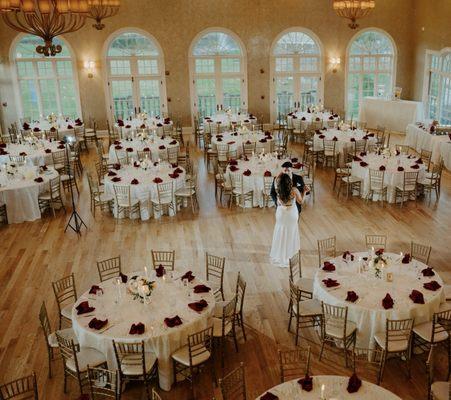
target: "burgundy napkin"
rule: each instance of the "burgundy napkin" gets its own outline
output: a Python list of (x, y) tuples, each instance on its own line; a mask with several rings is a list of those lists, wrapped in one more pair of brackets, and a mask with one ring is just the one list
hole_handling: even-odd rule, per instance
[(27, 153), (25, 152), (20, 152), (19, 155), (22, 156), (27, 156)]
[(420, 158), (416, 160), (416, 163), (419, 164), (423, 164), (423, 162), (421, 158)]
[(363, 160), (359, 157), (355, 156), (353, 157), (353, 161), (358, 162), (362, 161)]
[(108, 324), (108, 319), (104, 320), (103, 321), (94, 317), (89, 323), (88, 326), (92, 329), (99, 330), (101, 329)]
[(160, 150), (164, 150), (166, 148), (165, 145), (160, 145), (159, 148)]
[(119, 127), (123, 127), (124, 125), (124, 124), (123, 120), (119, 119), (117, 121)]
[(177, 143), (177, 141), (175, 140), (172, 141), (168, 144), (172, 145), (176, 145)]
[(65, 149), (65, 146), (62, 144), (61, 144), (56, 147), (59, 149)]
[(168, 317), (164, 319), (164, 324), (165, 322), (166, 326), (171, 328), (174, 327), (178, 326), (182, 324), (182, 322), (181, 318), (177, 315), (174, 317), (170, 318)]
[(0, 155), (7, 155), (10, 154), (2, 149), (0, 149)]
[(128, 279), (128, 276), (122, 273), (119, 274), (119, 275), (122, 281), (122, 283), (127, 283)]
[(42, 183), (43, 182), (43, 178), (42, 177), (38, 177), (33, 180), (38, 183)]
[(45, 153), (49, 154), (53, 151), (51, 149), (45, 149)]
[(47, 171), (48, 169), (49, 168), (45, 165), (44, 165), (40, 167), (42, 170), (43, 171)]
[(348, 382), (347, 391), (350, 393), (356, 393), (359, 389), (361, 387), (362, 383), (361, 379), (359, 379), (355, 373), (350, 377), (350, 378)]
[(354, 261), (354, 255), (349, 251), (345, 251), (343, 254), (343, 259), (347, 259), (345, 258), (349, 255), (351, 259), (351, 261)]
[(181, 168), (177, 167), (173, 172), (177, 174), (179, 174), (183, 173), (183, 170)]
[(25, 130), (29, 130), (30, 129), (30, 125), (28, 123), (24, 123), (23, 125), (23, 129)]
[(335, 135), (332, 140), (334, 141), (338, 141), (338, 139)]
[(136, 324), (132, 324), (131, 328), (130, 329), (129, 334), (135, 335), (140, 335), (144, 334), (145, 330), (145, 325), (142, 323), (140, 322)]
[(369, 166), (367, 165), (369, 164), (364, 161), (361, 161), (360, 164), (360, 166), (365, 167)]
[(272, 175), (270, 171), (266, 170), (264, 173), (264, 177), (271, 177)]
[(248, 169), (244, 171), (243, 174), (243, 175), (248, 176), (250, 176), (252, 174), (250, 170)]
[(40, 132), (40, 128), (36, 127), (33, 129), (33, 132)]
[(133, 166), (137, 168), (138, 167), (141, 165), (136, 161), (134, 161)]
[(152, 181), (157, 184), (164, 182), (163, 181), (161, 178), (157, 177)]
[(302, 116), (301, 121), (305, 121), (306, 119), (307, 118), (303, 117)]
[(103, 293), (103, 289), (99, 286), (97, 285), (93, 285), (89, 291), (89, 294), (97, 294), (98, 291), (99, 293), (99, 291)]
[(81, 119), (79, 118), (78, 117), (75, 121), (75, 123), (81, 125), (82, 123)]
[(320, 121), (320, 118), (318, 117), (316, 117), (315, 121)]
[(109, 171), (108, 174), (108, 176), (116, 176), (117, 175), (116, 172), (112, 171)]
[(122, 146), (120, 145), (116, 145), (115, 148), (117, 150), (121, 150), (122, 148)]
[(383, 165), (382, 164), (379, 168), (379, 171), (385, 171), (386, 169), (387, 168)]
[(118, 170), (122, 169), (121, 168), (121, 165), (119, 163), (115, 163), (113, 166), (113, 169)]
[(329, 278), (327, 279), (322, 280), (323, 284), (328, 288), (339, 286), (339, 284), (336, 280)]
[(164, 266), (160, 264), (155, 270), (156, 272), (156, 276), (159, 277), (163, 277), (163, 274), (164, 276), (166, 272)]
[(433, 267), (428, 267), (422, 270), (422, 272), (423, 276), (428, 277), (434, 276), (435, 274), (435, 273), (432, 268)]
[(279, 398), (279, 397), (275, 395), (270, 392), (268, 392), (266, 393), (260, 397), (260, 400), (278, 400)]
[(301, 169), (303, 166), (303, 164), (301, 163), (295, 163), (293, 166), (294, 169)]
[(335, 265), (332, 263), (328, 261), (326, 261), (325, 260), (324, 265), (322, 269), (327, 272), (331, 272), (335, 271)]
[(202, 299), (202, 300), (188, 304), (188, 307), (195, 311), (199, 312), (203, 311), (204, 308), (208, 307), (208, 304), (206, 300)]
[(251, 144), (253, 143), (249, 140), (248, 140), (244, 143), (247, 144)]
[(441, 288), (441, 285), (436, 281), (431, 281), (424, 284), (423, 287), (428, 290), (435, 291)]
[(361, 156), (359, 157), (363, 157), (367, 155), (367, 152), (365, 151), (363, 153), (362, 151), (359, 155)]
[(360, 297), (353, 291), (348, 291), (347, 294), (346, 301), (353, 302), (358, 301), (356, 300)]
[(147, 147), (143, 149), (143, 152), (150, 152), (150, 148)]
[(70, 125), (67, 125), (67, 129), (74, 129), (72, 125), (68, 124)]
[(409, 253), (406, 253), (402, 259), (402, 263), (405, 264), (406, 264), (410, 263), (411, 259), (411, 257)]
[(355, 138), (351, 138), (350, 141), (351, 142), (356, 142), (356, 139)]
[(230, 171), (234, 172), (239, 170), (239, 168), (234, 165), (231, 165), (230, 167)]
[(0, 143), (0, 148), (6, 148), (7, 147), (6, 143)]
[(91, 312), (95, 310), (95, 307), (90, 307), (88, 301), (82, 301), (76, 308), (78, 316), (79, 315), (85, 314)]
[(131, 125), (128, 124), (124, 127), (127, 129), (131, 128)]
[(373, 137), (376, 135), (374, 133), (370, 133), (369, 132), (368, 137)]
[(245, 122), (243, 123), (249, 123), (249, 120), (247, 119), (243, 121)]
[(219, 134), (217, 134), (216, 137), (218, 139), (222, 139), (223, 137), (223, 135)]
[(393, 300), (391, 296), (387, 293), (383, 300), (382, 299), (382, 304), (384, 308), (385, 309), (389, 309), (393, 308), (394, 301)]
[(304, 378), (299, 379), (298, 382), (301, 385), (302, 389), (303, 390), (309, 392), (313, 389), (313, 378), (306, 374)]
[(188, 271), (183, 275), (182, 275), (180, 279), (182, 280), (182, 281), (186, 279), (189, 282), (193, 281), (195, 278), (195, 277), (192, 272), (193, 271)]
[(131, 183), (132, 185), (136, 185), (140, 183), (139, 182), (136, 178), (132, 180)]
[(419, 169), (419, 165), (417, 164), (412, 165), (410, 168), (413, 169)]
[(155, 126), (160, 127), (164, 126), (160, 123), (159, 123)]
[(174, 173), (167, 174), (170, 176), (168, 177), (171, 177), (173, 179), (177, 179), (179, 176), (179, 174), (174, 172)]
[(329, 120), (333, 120), (334, 118), (332, 114), (330, 117), (329, 115)]
[(159, 162), (154, 162), (153, 164), (154, 166), (158, 166), (159, 164)]
[(319, 139), (324, 139), (325, 137), (325, 135), (321, 134), (319, 135)]
[(117, 177), (113, 177), (112, 180), (111, 178), (112, 182), (120, 182), (121, 180), (121, 178), (116, 176)]
[(230, 159), (229, 161), (229, 165), (236, 165), (234, 166), (238, 165), (238, 161), (233, 159)]
[(270, 131), (266, 131), (264, 132), (265, 136), (269, 137), (267, 136), (271, 136), (271, 132)]
[(114, 145), (117, 146), (115, 145), (120, 145), (121, 143), (121, 142), (117, 140), (113, 142)]
[(235, 141), (230, 141), (226, 144), (230, 145), (235, 144)]
[(261, 143), (266, 143), (267, 141), (267, 139), (265, 138), (263, 138), (258, 141)]
[(198, 293), (196, 294), (203, 293), (207, 293), (212, 289), (202, 284), (199, 285), (196, 285), (194, 288), (194, 293)]
[(401, 166), (400, 165), (397, 169), (398, 172), (400, 172), (404, 171), (404, 168)]
[(141, 130), (142, 129), (145, 129), (147, 127), (145, 126), (147, 125), (144, 124), (140, 125)]
[(414, 289), (409, 296), (411, 300), (415, 303), (419, 304), (423, 304), (425, 303), (423, 295), (420, 291)]
[(127, 149), (126, 147), (126, 151), (129, 152), (133, 152), (133, 148), (128, 147)]

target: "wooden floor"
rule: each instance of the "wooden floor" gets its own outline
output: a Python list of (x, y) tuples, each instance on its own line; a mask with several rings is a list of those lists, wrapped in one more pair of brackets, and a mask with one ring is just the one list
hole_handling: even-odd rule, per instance
[[(127, 271), (137, 270), (150, 261), (150, 249), (176, 249), (177, 266), (190, 269), (199, 274), (204, 274), (204, 255), (206, 251), (226, 257), (226, 291), (231, 294), (239, 270), (247, 282), (245, 317), (249, 336), (247, 342), (240, 340), (239, 352), (235, 353), (232, 345), (227, 355), (225, 371), (229, 371), (244, 361), (246, 368), (248, 398), (252, 399), (278, 383), (277, 348), (293, 348), (294, 336), (287, 332), (287, 295), (288, 271), (271, 266), (268, 259), (274, 222), (274, 209), (230, 210), (218, 204), (214, 196), (214, 181), (206, 172), (201, 152), (193, 151), (199, 177), (200, 197), (200, 213), (193, 216), (190, 209), (185, 209), (175, 217), (143, 222), (125, 220), (117, 222), (107, 214), (92, 216), (89, 209), (89, 191), (85, 175), (82, 179), (78, 209), (89, 228), (79, 239), (73, 232), (63, 233), (68, 216), (60, 212), (56, 218), (47, 216), (37, 222), (0, 227), (0, 383), (36, 371), (42, 399), (77, 399), (77, 386), (71, 382), (69, 394), (63, 395), (61, 361), (54, 363), (55, 377), (47, 380), (47, 355), (38, 319), (39, 306), (44, 299), (55, 327), (57, 310), (50, 282), (74, 271), (79, 294), (98, 281), (95, 261), (121, 254)], [(444, 176), (440, 201), (409, 203), (402, 209), (394, 205), (366, 204), (359, 198), (337, 200), (332, 193), (332, 171), (318, 168), (316, 179), (316, 198), (304, 207), (300, 224), (305, 276), (313, 276), (317, 258), (315, 240), (337, 234), (339, 249), (357, 251), (364, 248), (364, 236), (367, 232), (388, 234), (388, 251), (407, 251), (411, 240), (431, 244), (433, 248), (430, 264), (439, 271), (444, 280), (451, 282), (450, 250), (451, 224), (451, 177), (449, 173)], [(405, 399), (426, 399), (425, 371), (422, 357), (414, 360), (412, 379), (408, 380), (397, 361), (388, 363), (383, 385)], [(313, 374), (349, 374), (340, 361), (330, 354), (321, 364), (317, 361), (318, 347), (313, 343)], [(217, 388), (213, 387), (210, 373), (206, 371), (197, 383), (196, 399), (220, 398)], [(181, 383), (169, 393), (162, 393), (163, 399), (184, 399), (188, 397), (188, 385)], [(125, 391), (123, 399), (141, 399), (141, 386), (132, 386)], [(95, 150), (91, 148), (89, 156), (83, 156), (87, 168), (92, 168)], [(291, 146), (294, 153), (300, 152), (300, 145)]]

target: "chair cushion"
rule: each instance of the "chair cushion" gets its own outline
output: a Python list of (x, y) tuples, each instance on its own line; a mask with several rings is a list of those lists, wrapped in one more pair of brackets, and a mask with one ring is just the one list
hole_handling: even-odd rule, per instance
[[(188, 346), (184, 346), (178, 350), (174, 353), (173, 353), (171, 357), (176, 361), (181, 364), (188, 366), (190, 365), (189, 360), (189, 350)], [(195, 366), (199, 365), (203, 363), (209, 359), (211, 354), (209, 351), (205, 351), (193, 358), (193, 366)]]
[(40, 194), (39, 193), (38, 199), (41, 200), (51, 200), (51, 197), (49, 192), (44, 192)]
[[(430, 322), (423, 323), (415, 326), (413, 329), (414, 333), (420, 337), (424, 340), (430, 343), (431, 342), (432, 334), (433, 324), (430, 320)], [(448, 334), (445, 330), (435, 334), (434, 337), (434, 343), (441, 342), (448, 339)]]
[(296, 285), (297, 287), (303, 291), (311, 293), (313, 293), (313, 279), (309, 278), (301, 278), (297, 280)]
[(438, 382), (434, 382), (431, 386), (431, 391), (434, 400), (449, 400), (449, 387), (450, 383), (449, 382), (441, 381), (436, 381)]
[(71, 319), (72, 313), (73, 304), (69, 304), (64, 307), (63, 307), (61, 311), (61, 315), (69, 319)]
[[(99, 351), (93, 348), (85, 347), (86, 348), (81, 348), (77, 355), (78, 364), (80, 373), (87, 370), (88, 365), (91, 367), (95, 367), (107, 362), (104, 355)], [(75, 360), (73, 358), (66, 360), (66, 366), (72, 371), (76, 372), (76, 367)]]
[(104, 203), (105, 202), (113, 201), (114, 199), (115, 198), (111, 195), (103, 193), (100, 193), (100, 195), (96, 195), (95, 198), (96, 201)]
[(352, 183), (356, 183), (362, 181), (362, 179), (356, 176), (350, 175), (351, 176), (342, 177), (342, 181)]
[[(222, 337), (222, 318), (218, 318), (214, 317), (213, 320), (213, 337)], [(232, 323), (228, 321), (225, 326), (224, 334), (227, 335), (232, 329)]]
[[(78, 340), (72, 328), (65, 328), (67, 329), (58, 330), (57, 333), (61, 336), (68, 340), (73, 340), (75, 345), (78, 345)], [(56, 348), (59, 346), (57, 340), (55, 332), (54, 332), (49, 335), (48, 336), (48, 341), (50, 346), (54, 348)]]
[(189, 197), (195, 194), (195, 190), (191, 188), (180, 188), (182, 189), (178, 189), (175, 193), (176, 196), (187, 197)]
[[(136, 361), (137, 357), (133, 354), (134, 355), (127, 355), (122, 358), (121, 363), (121, 368), (124, 375), (132, 376), (143, 375), (143, 369), (141, 363), (137, 365)], [(145, 357), (146, 373), (150, 372), (154, 366), (157, 360), (157, 358), (155, 354), (151, 352), (145, 352)]]
[[(344, 334), (342, 326), (338, 326), (333, 324), (327, 324), (326, 322), (326, 333), (327, 335), (335, 338), (342, 339)], [(347, 337), (353, 333), (357, 328), (355, 323), (351, 321), (348, 320), (346, 326), (346, 333)]]
[[(300, 316), (302, 317), (307, 316), (311, 316), (323, 314), (322, 313), (321, 303), (318, 300), (314, 299), (310, 299), (312, 300), (305, 300), (300, 302), (299, 305)], [(294, 308), (295, 313), (296, 312), (296, 308)]]
[[(408, 340), (399, 340), (395, 341), (391, 341), (388, 346), (388, 352), (401, 352), (407, 350), (408, 344)], [(385, 349), (385, 339), (386, 335), (385, 332), (379, 332), (375, 334), (374, 338), (378, 345), (384, 350), (387, 350), (387, 349)]]

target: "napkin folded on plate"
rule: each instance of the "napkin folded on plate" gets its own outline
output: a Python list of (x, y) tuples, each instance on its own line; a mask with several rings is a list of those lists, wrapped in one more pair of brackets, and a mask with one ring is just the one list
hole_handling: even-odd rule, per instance
[(334, 264), (328, 261), (324, 261), (323, 270), (324, 271), (328, 272), (332, 272), (336, 269)]
[(428, 277), (434, 276), (435, 274), (435, 273), (432, 268), (433, 267), (428, 267), (426, 268), (421, 271), (423, 275), (423, 276)]
[(87, 301), (82, 301), (77, 307), (76, 305), (77, 314), (80, 315), (85, 314), (91, 312), (95, 310), (95, 307), (89, 306), (89, 302)]
[(216, 136), (217, 139), (222, 139), (223, 137), (223, 135), (219, 134), (217, 135)]
[(230, 167), (230, 171), (235, 172), (239, 170), (240, 169), (236, 166), (235, 165), (231, 165)]
[(193, 271), (188, 271), (183, 275), (182, 275), (180, 279), (182, 280), (182, 281), (186, 279), (189, 282), (193, 281), (195, 278), (195, 277), (192, 272)]
[(194, 288), (194, 293), (198, 293), (196, 294), (203, 293), (207, 293), (212, 289), (202, 284), (199, 285), (196, 285)]
[(401, 263), (406, 264), (410, 263), (411, 259), (411, 257), (409, 253), (407, 253), (403, 256), (402, 261), (403, 262)]
[(97, 292), (102, 292), (103, 295), (103, 290), (100, 286), (96, 285), (93, 285), (89, 291), (89, 294), (97, 294)]
[(423, 295), (420, 291), (414, 289), (409, 296), (409, 297), (414, 303), (419, 304), (423, 304), (425, 303)]
[(359, 296), (353, 291), (348, 291), (347, 294), (347, 296), (345, 300), (351, 302), (356, 302), (358, 300)]
[(158, 122), (156, 126), (159, 127), (163, 127), (163, 124), (159, 123)]
[(321, 134), (319, 135), (319, 139), (324, 139), (325, 137), (325, 135)]
[(200, 312), (205, 308), (208, 307), (208, 304), (206, 300), (202, 299), (202, 300), (191, 303), (188, 304), (188, 307), (195, 311)]
[(244, 143), (247, 144), (251, 144), (253, 143), (249, 140), (248, 140)]
[(164, 277), (162, 276), (166, 274), (165, 268), (160, 264), (155, 270), (156, 272), (156, 276), (159, 277)]
[(116, 176), (117, 174), (117, 173), (113, 171), (109, 171), (108, 174), (108, 176)]
[(243, 174), (243, 175), (248, 176), (250, 176), (252, 174), (250, 170), (248, 169), (244, 171)]
[(45, 149), (45, 153), (48, 154), (49, 154), (53, 151), (50, 149)]
[(122, 281), (122, 283), (127, 283), (128, 279), (128, 276), (122, 273), (119, 274), (119, 275)]
[(143, 150), (143, 152), (150, 152), (150, 148), (149, 147), (145, 147)]
[(387, 168), (383, 165), (382, 164), (379, 168), (379, 171), (385, 171), (386, 169)]
[(382, 301), (382, 305), (384, 308), (385, 309), (389, 309), (393, 308), (394, 302), (391, 296), (387, 293), (385, 297), (384, 297)]
[(4, 149), (0, 149), (0, 155), (8, 155), (9, 153), (8, 152), (3, 150)]
[(67, 125), (67, 129), (74, 129), (72, 125), (68, 124), (70, 125)]
[(356, 393), (360, 388), (362, 384), (361, 378), (360, 380), (355, 373), (350, 377), (350, 378), (348, 382), (347, 391), (350, 393)]
[(435, 291), (441, 288), (441, 285), (436, 281), (429, 281), (431, 282), (424, 283), (423, 287), (428, 290)]
[(111, 178), (112, 182), (120, 182), (121, 180), (121, 178), (116, 176), (117, 177), (113, 177), (112, 180)]
[(364, 161), (361, 161), (360, 164), (360, 166), (365, 167), (369, 166), (367, 165), (369, 164)]
[(354, 258), (355, 258), (353, 254), (349, 251), (345, 251), (343, 254), (342, 258), (345, 259), (348, 257), (346, 256), (350, 256), (352, 262), (353, 260), (354, 262)]
[(302, 116), (301, 121), (305, 121), (306, 119), (307, 118), (303, 117)]
[(410, 168), (413, 169), (419, 169), (419, 165), (417, 164), (412, 165)]
[(335, 135), (332, 140), (333, 141), (338, 141), (338, 139)]
[(152, 181), (157, 184), (164, 182), (163, 181), (161, 178), (157, 177)]
[(231, 145), (237, 143), (234, 141), (230, 141), (226, 144)]
[(142, 323), (140, 322), (136, 324), (133, 323), (130, 329), (129, 334), (135, 335), (140, 335), (144, 334), (145, 330), (145, 325)]
[(400, 172), (404, 171), (404, 168), (401, 166), (400, 165), (397, 169), (398, 172)]
[(132, 185), (136, 185), (140, 183), (139, 182), (136, 178), (132, 180), (131, 183)]
[(362, 152), (361, 151), (359, 155), (362, 157), (363, 157), (367, 155), (367, 152), (365, 151)]
[(175, 173), (172, 173), (168, 174), (170, 178), (175, 179), (177, 179), (179, 176), (179, 174), (174, 172)]
[(269, 171), (267, 169), (264, 173), (264, 177), (271, 177), (272, 175), (273, 174)]
[(415, 162), (418, 164), (423, 164), (423, 162), (421, 158), (417, 159)]
[(101, 329), (108, 324), (108, 319), (104, 320), (101, 320), (94, 317), (88, 324), (89, 328), (97, 330), (99, 330)]
[(279, 397), (275, 395), (270, 392), (266, 392), (265, 394), (260, 397), (260, 400), (278, 400), (279, 398)]
[(43, 182), (43, 178), (42, 177), (38, 177), (33, 180), (38, 183), (42, 183)]
[(221, 137), (217, 137), (217, 139), (215, 139), (219, 142), (222, 142), (223, 139)]
[(122, 143), (120, 141), (116, 140), (112, 143), (115, 145), (119, 145)]
[(164, 319), (164, 324), (165, 322), (166, 326), (170, 328), (178, 326), (182, 324), (182, 322), (181, 318), (177, 315), (173, 317), (172, 318), (168, 317)]
[(359, 157), (355, 156), (353, 157), (353, 161), (358, 162), (362, 161), (363, 160)]
[(238, 161), (234, 159), (230, 159), (228, 163), (232, 166), (232, 165), (236, 165), (234, 166), (238, 165)]
[(301, 385), (302, 389), (303, 390), (309, 392), (313, 389), (313, 377), (312, 377), (307, 374), (306, 374), (304, 378), (299, 379), (298, 382)]
[(137, 168), (141, 165), (140, 164), (138, 161), (134, 161), (133, 166)]
[(121, 168), (121, 165), (119, 163), (115, 163), (113, 166), (113, 169), (118, 170), (122, 169)]
[(129, 147), (125, 149), (127, 150), (125, 151), (129, 152), (133, 152), (134, 151), (133, 148)]
[(122, 148), (122, 146), (120, 145), (116, 145), (115, 148), (115, 150), (121, 150)]
[(165, 145), (160, 145), (159, 148), (160, 150), (164, 150), (166, 148)]
[(183, 170), (181, 168), (177, 167), (176, 168), (173, 172), (177, 174), (179, 174), (183, 173)]
[(337, 280), (336, 280), (329, 278), (327, 279), (323, 279), (322, 281), (324, 285), (328, 288), (336, 287), (340, 285)]
[(351, 138), (350, 141), (351, 142), (356, 142), (356, 139), (355, 138)]

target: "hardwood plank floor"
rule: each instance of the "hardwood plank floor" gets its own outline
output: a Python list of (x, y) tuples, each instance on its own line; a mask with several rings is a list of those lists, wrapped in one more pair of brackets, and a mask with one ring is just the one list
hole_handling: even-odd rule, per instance
[[(230, 371), (241, 361), (245, 361), (249, 400), (278, 383), (277, 347), (294, 348), (294, 336), (287, 332), (287, 299), (288, 271), (272, 267), (268, 259), (274, 223), (274, 209), (231, 210), (215, 201), (213, 177), (207, 175), (201, 152), (193, 150), (194, 157), (198, 171), (200, 212), (193, 216), (190, 209), (186, 209), (173, 218), (165, 217), (160, 221), (139, 222), (126, 220), (116, 221), (107, 214), (92, 216), (89, 209), (89, 190), (85, 174), (80, 185), (81, 193), (77, 208), (90, 229), (79, 238), (73, 232), (63, 233), (69, 214), (58, 213), (56, 219), (49, 216), (35, 222), (0, 227), (0, 316), (2, 323), (0, 334), (0, 383), (36, 371), (42, 399), (76, 399), (78, 395), (76, 384), (70, 384), (69, 394), (63, 395), (61, 361), (54, 362), (55, 377), (47, 380), (47, 357), (38, 317), (40, 303), (45, 300), (54, 327), (57, 320), (57, 310), (50, 282), (74, 271), (79, 294), (98, 281), (96, 260), (122, 254), (126, 271), (137, 270), (150, 263), (150, 249), (176, 249), (176, 267), (188, 267), (198, 274), (204, 275), (204, 256), (206, 251), (226, 257), (226, 293), (232, 293), (239, 270), (247, 282), (245, 317), (249, 335), (247, 342), (240, 340), (239, 353), (234, 353), (232, 345), (227, 355), (225, 372)], [(310, 199), (302, 213), (300, 224), (304, 275), (313, 276), (317, 263), (316, 239), (337, 234), (339, 250), (363, 250), (365, 233), (383, 233), (388, 235), (388, 249), (396, 252), (408, 250), (410, 240), (433, 245), (430, 265), (437, 269), (445, 281), (451, 282), (450, 256), (451, 218), (451, 175), (444, 173), (440, 202), (423, 200), (408, 204), (402, 209), (395, 205), (365, 204), (360, 198), (338, 199), (332, 193), (333, 172), (329, 169), (318, 168), (316, 178), (316, 196), (314, 204)], [(426, 399), (425, 371), (422, 357), (414, 357), (412, 377), (409, 381), (396, 361), (388, 363), (383, 385), (405, 399)], [(314, 355), (312, 369), (314, 374), (349, 374), (340, 361), (328, 353), (323, 363), (317, 362), (318, 348), (314, 332), (307, 332)], [(218, 391), (211, 383), (211, 376), (206, 370), (196, 383), (198, 399), (220, 398)], [(182, 383), (169, 393), (162, 393), (163, 399), (185, 399), (188, 395), (188, 385)], [(141, 399), (141, 387), (135, 385), (125, 391), (123, 399)], [(83, 155), (86, 168), (93, 168), (94, 149), (90, 149), (90, 155)], [(300, 145), (292, 145), (293, 152), (301, 152)]]

